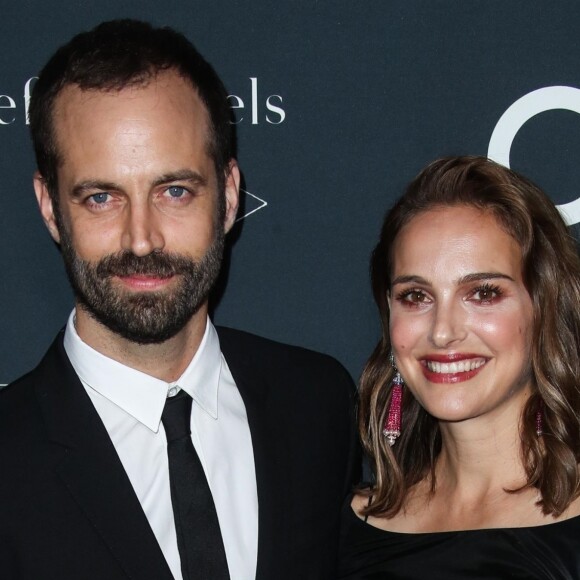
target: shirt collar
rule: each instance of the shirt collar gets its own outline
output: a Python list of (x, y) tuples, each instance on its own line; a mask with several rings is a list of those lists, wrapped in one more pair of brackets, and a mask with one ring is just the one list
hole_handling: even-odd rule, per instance
[(186, 391), (200, 408), (214, 419), (218, 418), (218, 396), (222, 357), (216, 330), (208, 318), (203, 338), (197, 351), (185, 371), (177, 381), (168, 383), (122, 364), (100, 353), (82, 341), (74, 328), (75, 310), (69, 317), (64, 336), (64, 347), (75, 371), (83, 383), (107, 399), (153, 431), (158, 432), (161, 420), (161, 416), (169, 389), (176, 386)]

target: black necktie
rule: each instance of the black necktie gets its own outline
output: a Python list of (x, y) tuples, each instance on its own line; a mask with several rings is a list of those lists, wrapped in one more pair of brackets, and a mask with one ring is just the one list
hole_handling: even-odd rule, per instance
[(182, 572), (184, 580), (229, 580), (229, 575), (225, 551), (213, 498), (199, 458), (192, 443), (190, 425), (192, 398), (182, 390), (177, 396), (167, 398), (162, 416), (162, 420), (167, 436), (171, 494)]

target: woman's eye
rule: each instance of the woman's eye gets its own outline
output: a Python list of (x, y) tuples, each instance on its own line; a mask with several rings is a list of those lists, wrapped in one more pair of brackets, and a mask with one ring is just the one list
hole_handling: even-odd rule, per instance
[(492, 299), (495, 295), (493, 291), (486, 289), (485, 290), (481, 290), (475, 293), (474, 296), (477, 300), (484, 301), (488, 301)]
[(176, 186), (171, 186), (169, 187), (168, 187), (167, 191), (170, 197), (175, 198), (180, 198), (184, 196), (187, 192), (187, 191), (184, 187)]
[(488, 303), (493, 301), (500, 297), (502, 293), (499, 287), (491, 286), (485, 286), (480, 287), (474, 290), (471, 295), (471, 299), (477, 301), (477, 302)]
[(422, 302), (425, 300), (425, 296), (423, 293), (419, 292), (413, 291), (406, 296), (406, 300), (412, 302)]
[(428, 298), (424, 292), (420, 290), (409, 290), (401, 293), (398, 298), (403, 303), (411, 305), (416, 305), (427, 302)]

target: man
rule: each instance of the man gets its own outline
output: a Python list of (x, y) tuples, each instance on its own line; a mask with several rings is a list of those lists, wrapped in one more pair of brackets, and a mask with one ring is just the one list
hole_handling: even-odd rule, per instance
[(333, 578), (340, 505), (354, 477), (357, 444), (352, 429), (353, 389), (345, 370), (328, 357), (228, 329), (215, 329), (208, 318), (208, 294), (219, 272), (225, 233), (233, 226), (238, 204), (239, 178), (224, 87), (212, 69), (182, 35), (135, 21), (112, 21), (74, 38), (54, 55), (39, 75), (30, 104), (30, 123), (38, 166), (33, 182), (42, 216), (53, 239), (59, 244), (75, 296), (75, 311), (37, 368), (4, 390), (0, 396), (0, 576), (4, 579), (222, 579)]

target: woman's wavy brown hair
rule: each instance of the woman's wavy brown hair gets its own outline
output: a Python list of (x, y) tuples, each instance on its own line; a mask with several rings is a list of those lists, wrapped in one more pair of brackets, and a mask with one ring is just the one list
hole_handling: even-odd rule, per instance
[[(419, 214), (438, 207), (464, 205), (492, 213), (504, 230), (516, 240), (521, 248), (523, 280), (533, 304), (533, 332), (531, 355), (533, 393), (523, 409), (520, 425), (522, 462), (528, 478), (524, 487), (536, 487), (540, 492), (542, 513), (559, 516), (580, 493), (579, 469), (580, 453), (580, 262), (575, 241), (555, 206), (538, 187), (522, 176), (484, 157), (452, 157), (438, 160), (430, 164), (411, 182), (403, 196), (386, 215), (378, 243), (371, 256), (371, 276), (374, 295), (381, 317), (382, 337), (367, 363), (361, 378), (359, 426), (364, 448), (370, 459), (375, 478), (371, 502), (363, 513), (390, 518), (400, 510), (410, 487), (429, 476), (434, 491), (434, 466), (441, 447), (441, 437), (437, 420), (426, 412), (406, 389), (403, 398), (401, 435), (391, 449), (381, 432), (391, 395), (391, 382), (394, 372), (389, 361), (390, 350), (388, 297), (390, 293), (394, 242), (402, 228)], [(543, 437), (536, 435), (535, 417), (539, 408), (543, 414)]]

